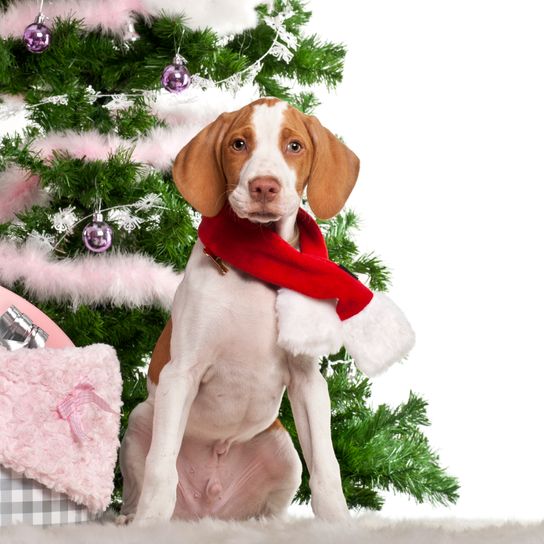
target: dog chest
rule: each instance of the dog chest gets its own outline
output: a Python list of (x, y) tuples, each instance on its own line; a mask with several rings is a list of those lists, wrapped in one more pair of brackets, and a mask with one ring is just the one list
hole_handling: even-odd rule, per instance
[(176, 342), (180, 342), (177, 348), (186, 355), (188, 347), (205, 370), (195, 399), (192, 406), (187, 427), (187, 433), (208, 438), (220, 436), (226, 438), (250, 437), (266, 428), (276, 417), (283, 392), (288, 379), (288, 372), (285, 352), (277, 346), (277, 330), (275, 310), (276, 290), (233, 269), (222, 275), (197, 244), (186, 271), (185, 285), (180, 288), (174, 307), (179, 309), (173, 316), (172, 350), (175, 359)]

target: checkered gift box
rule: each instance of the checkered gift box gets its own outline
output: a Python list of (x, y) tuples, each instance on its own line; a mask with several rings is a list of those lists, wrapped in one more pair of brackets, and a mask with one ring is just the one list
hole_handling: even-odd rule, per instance
[(98, 344), (82, 348), (6, 350), (0, 347), (0, 526), (22, 523), (37, 525), (51, 525), (82, 522), (94, 519), (108, 506), (113, 488), (113, 476), (117, 455), (122, 386), (118, 360), (112, 346)]
[(67, 495), (53, 491), (36, 481), (26, 478), (21, 474), (9, 469), (0, 466), (0, 526), (6, 526), (21, 523), (32, 525), (41, 525), (46, 526), (73, 523), (79, 523), (97, 519), (100, 514), (91, 514), (87, 508), (72, 501)]

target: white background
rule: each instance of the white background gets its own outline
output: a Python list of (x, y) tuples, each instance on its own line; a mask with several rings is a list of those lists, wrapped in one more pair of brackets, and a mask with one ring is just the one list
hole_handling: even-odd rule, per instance
[(544, 4), (538, 1), (464, 0), (402, 0), (313, 2), (308, 5), (314, 14), (310, 29), (325, 39), (344, 42), (348, 46), (344, 83), (332, 95), (321, 94), (324, 105), (316, 112), (323, 124), (342, 136), (362, 160), (361, 176), (349, 203), (360, 214), (364, 225), (359, 238), (362, 251), (375, 250), (393, 270), (392, 298), (403, 308), (417, 332), (417, 345), (406, 363), (374, 381), (373, 403), (400, 403), (414, 390), (428, 400), (432, 425), (426, 433), (445, 466), (461, 480), (461, 498), (455, 508), (432, 508), (398, 496), (389, 496), (383, 514), (396, 517), (437, 516), (508, 519), (542, 519), (544, 513), (543, 362), (544, 269), (542, 236), (544, 232), (542, 185), (544, 178)]

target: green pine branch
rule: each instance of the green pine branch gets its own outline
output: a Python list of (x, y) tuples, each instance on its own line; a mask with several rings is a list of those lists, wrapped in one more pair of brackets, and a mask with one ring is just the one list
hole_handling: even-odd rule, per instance
[[(323, 362), (322, 371), (327, 378), (331, 400), (331, 428), (334, 447), (341, 469), (343, 488), (348, 505), (352, 508), (364, 507), (378, 510), (382, 507), (384, 499), (380, 491), (391, 491), (407, 494), (419, 502), (427, 501), (433, 504), (446, 504), (457, 501), (459, 485), (456, 479), (448, 475), (439, 464), (439, 457), (430, 447), (420, 428), (429, 425), (426, 413), (426, 402), (411, 392), (406, 402), (394, 409), (382, 404), (375, 411), (369, 406), (370, 386), (368, 379), (359, 375), (343, 351), (339, 361), (332, 363), (330, 359)], [(296, 436), (296, 430), (289, 403), (284, 399), (281, 409), (281, 420), (292, 436), (296, 447), (302, 459), (302, 451)], [(304, 463), (303, 481), (296, 497), (297, 502), (306, 503), (310, 500), (309, 475)]]
[(354, 232), (359, 228), (359, 220), (354, 212), (348, 209), (342, 212), (330, 221), (319, 222), (324, 232), (330, 259), (344, 266), (353, 273), (361, 275), (363, 280), (373, 291), (386, 291), (390, 282), (390, 273), (378, 257), (371, 253), (361, 255), (353, 237)]

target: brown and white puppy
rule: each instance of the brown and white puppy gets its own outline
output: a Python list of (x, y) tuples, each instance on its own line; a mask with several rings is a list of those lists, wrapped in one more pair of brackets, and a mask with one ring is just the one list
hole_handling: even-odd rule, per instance
[[(157, 343), (148, 373), (149, 397), (132, 412), (121, 450), (121, 467), (124, 479), (123, 514), (143, 524), (175, 517), (190, 519), (208, 516), (233, 520), (284, 513), (300, 484), (301, 464), (289, 435), (276, 420), (283, 392), (287, 388), (302, 449), (310, 474), (313, 510), (317, 516), (330, 520), (346, 518), (348, 511), (342, 490), (339, 468), (331, 443), (329, 394), (315, 358), (291, 355), (278, 346), (274, 288), (233, 269), (221, 276), (198, 240), (194, 248), (173, 304), (172, 318)], [(305, 115), (277, 99), (261, 99), (235, 112), (223, 114), (180, 151), (173, 168), (174, 181), (185, 199), (205, 216), (215, 216), (227, 201), (239, 216), (275, 229), (282, 238), (296, 246), (296, 216), (305, 188), (310, 207), (319, 218), (330, 218), (340, 211), (356, 182), (359, 165), (357, 157), (316, 119)]]

